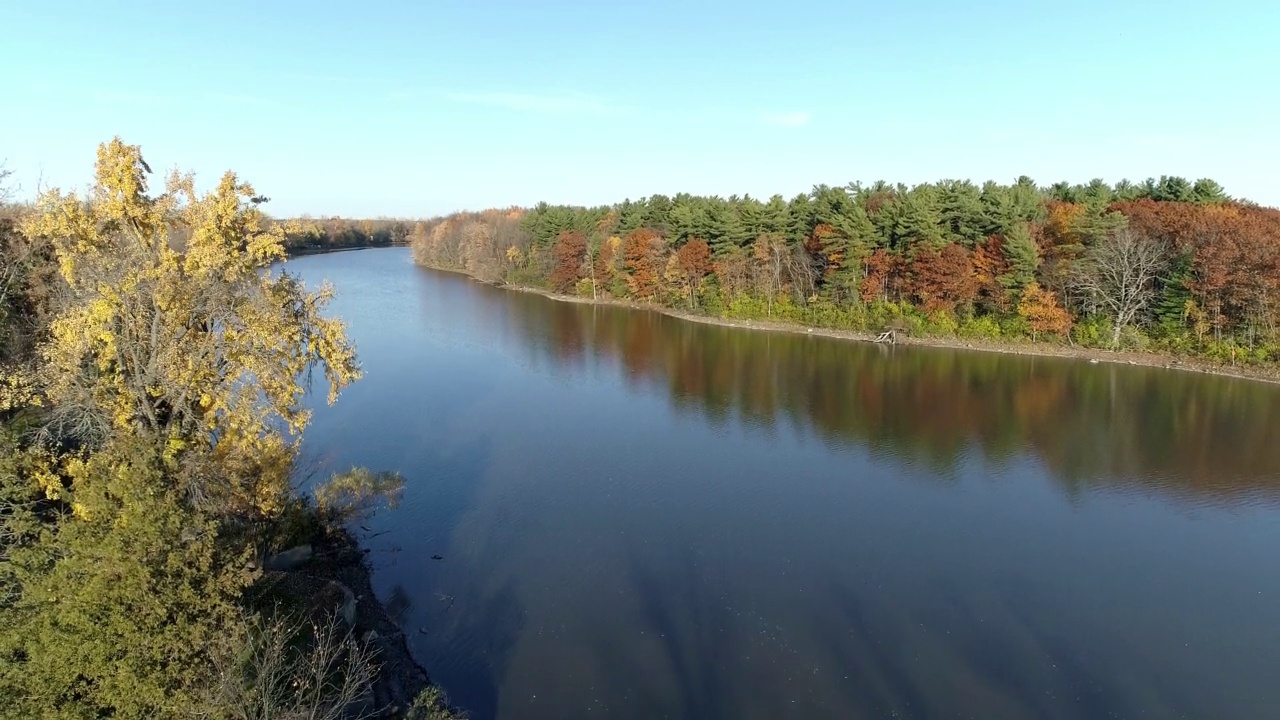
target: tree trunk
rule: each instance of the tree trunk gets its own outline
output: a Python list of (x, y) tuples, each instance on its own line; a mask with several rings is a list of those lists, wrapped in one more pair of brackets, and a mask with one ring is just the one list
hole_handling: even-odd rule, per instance
[(590, 250), (590, 239), (587, 243), (586, 260), (589, 269), (593, 295), (593, 301), (598, 301), (598, 296), (597, 285), (595, 275), (595, 263)]

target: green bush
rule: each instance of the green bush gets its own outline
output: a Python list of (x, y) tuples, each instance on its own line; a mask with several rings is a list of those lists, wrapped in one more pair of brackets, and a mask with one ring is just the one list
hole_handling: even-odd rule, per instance
[(18, 592), (0, 611), (0, 693), (13, 717), (95, 717), (136, 718), (193, 715), (200, 709), (205, 686), (214, 675), (209, 651), (243, 637), (244, 623), (239, 598), (255, 575), (246, 569), (249, 559), (214, 517), (188, 509), (158, 451), (144, 440), (131, 438), (110, 445), (83, 462), (73, 463), (70, 502), (77, 510), (73, 519), (65, 519), (36, 543), (11, 551), (7, 572)]
[(960, 324), (957, 333), (960, 337), (985, 340), (997, 340), (1002, 337), (1003, 331), (998, 321), (992, 316), (984, 315), (969, 318)]
[(757, 297), (738, 294), (730, 298), (724, 313), (725, 317), (729, 318), (746, 320), (753, 319), (759, 319), (769, 317), (769, 309), (766, 301)]
[(788, 296), (784, 296), (775, 300), (770, 309), (766, 304), (763, 318), (768, 320), (799, 323), (803, 321), (803, 309), (796, 306)]
[(1149, 349), (1152, 343), (1149, 337), (1139, 328), (1132, 325), (1128, 325), (1123, 328), (1120, 335), (1120, 348), (1124, 349), (1139, 350), (1145, 350)]
[(630, 289), (626, 282), (626, 279), (620, 275), (615, 275), (606, 288), (608, 292), (612, 297), (621, 299), (630, 298)]
[(1256, 365), (1280, 360), (1280, 346), (1268, 344), (1260, 345), (1251, 349), (1241, 344), (1234, 338), (1228, 338), (1221, 341), (1207, 343), (1203, 355), (1209, 359), (1224, 364), (1247, 365)]
[(1111, 321), (1107, 318), (1100, 316), (1086, 316), (1077, 321), (1072, 329), (1072, 336), (1077, 344), (1086, 347), (1097, 348), (1110, 346), (1111, 328)]
[(1222, 341), (1211, 341), (1206, 344), (1203, 354), (1208, 359), (1219, 362), (1229, 363), (1240, 354), (1238, 345), (1231, 339), (1227, 339)]
[(699, 308), (706, 314), (712, 316), (720, 316), (724, 314), (725, 304), (722, 290), (715, 275), (709, 275), (699, 287), (697, 294)]
[(957, 335), (961, 324), (951, 312), (941, 312), (922, 319), (921, 327), (923, 332), (930, 336), (941, 337), (953, 337)]
[(998, 322), (1001, 328), (1001, 332), (1004, 337), (1010, 339), (1027, 339), (1031, 337), (1031, 329), (1025, 317), (1015, 314), (1000, 318)]
[(866, 328), (873, 332), (879, 332), (885, 330), (896, 321), (901, 319), (903, 315), (903, 307), (887, 300), (877, 299), (866, 306)]
[(523, 287), (547, 289), (547, 284), (545, 278), (541, 277), (536, 270), (529, 268), (517, 268), (510, 271), (506, 277), (505, 282)]
[(808, 305), (809, 315), (809, 323), (815, 326), (852, 331), (862, 331), (867, 329), (867, 310), (865, 305), (859, 304), (844, 306), (840, 306), (825, 298), (819, 298)]
[(1190, 354), (1196, 352), (1198, 348), (1197, 339), (1181, 322), (1165, 321), (1153, 327), (1150, 336), (1153, 348), (1177, 354)]
[(698, 296), (699, 300), (699, 308), (704, 314), (715, 317), (723, 316), (725, 311), (725, 304), (722, 294), (717, 290), (713, 292), (700, 292)]

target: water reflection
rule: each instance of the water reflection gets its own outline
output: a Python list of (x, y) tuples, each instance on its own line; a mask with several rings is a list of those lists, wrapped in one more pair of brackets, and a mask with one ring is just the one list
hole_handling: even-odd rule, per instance
[(376, 590), (396, 607), (415, 653), (447, 691), (477, 718), (1261, 717), (1280, 703), (1273, 676), (1280, 645), (1280, 580), (1269, 561), (1280, 542), (1276, 388), (1226, 379), (1058, 360), (842, 343), (804, 335), (762, 334), (681, 322), (657, 314), (555, 302), (410, 267), (402, 250), (310, 257), (292, 264), (308, 278), (331, 277), (340, 293), (335, 309), (350, 322), (367, 374), (334, 408), (318, 410), (306, 447), (338, 468), (352, 463), (403, 472), (410, 482), (400, 508), (369, 522)]
[(629, 383), (665, 391), (676, 406), (699, 410), (708, 422), (722, 424), (735, 419), (770, 428), (784, 422), (797, 432), (818, 435), (836, 447), (857, 444), (895, 456), (909, 455), (928, 462), (942, 474), (955, 465), (966, 448), (977, 447), (988, 460), (997, 461), (1031, 451), (1071, 493), (1097, 486), (1157, 490), (1176, 498), (1201, 501), (1274, 500), (1280, 488), (1280, 395), (1274, 387), (1241, 380), (1109, 364), (1094, 366), (1078, 360), (849, 343), (797, 333), (763, 333), (681, 321), (660, 314), (568, 303), (514, 302), (508, 327), (555, 362), (577, 368), (596, 355), (613, 358)]

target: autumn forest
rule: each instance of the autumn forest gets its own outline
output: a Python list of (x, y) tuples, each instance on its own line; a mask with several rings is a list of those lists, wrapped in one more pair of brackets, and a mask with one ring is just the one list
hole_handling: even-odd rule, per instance
[[(699, 315), (855, 331), (1157, 351), (1249, 366), (1280, 361), (1280, 211), (1231, 198), (1215, 182), (1167, 177), (1142, 183), (1037, 186), (1034, 182), (820, 187), (794, 198), (662, 196), (592, 208), (547, 205), (456, 214), (424, 221), (271, 218), (255, 190), (229, 172), (209, 193), (199, 194), (189, 176), (174, 175), (160, 188), (138, 148), (116, 140), (100, 145), (90, 194), (48, 192), (32, 204), (0, 203), (0, 658), (0, 717), (151, 717), (166, 708), (183, 717), (371, 717), (384, 711), (430, 720), (455, 716), (381, 611), (343, 598), (374, 594), (350, 525), (405, 487), (399, 471), (339, 470), (304, 493), (297, 483), (302, 434), (320, 400), (332, 401), (363, 373), (343, 321), (329, 307), (336, 290), (290, 273), (290, 255), (408, 243), (418, 264), (465, 272), (482, 281)], [(619, 311), (613, 322), (582, 324), (583, 305), (543, 303), (520, 322), (522, 347), (540, 347), (569, 367), (591, 353), (722, 428), (735, 415), (768, 429), (785, 419), (833, 448), (864, 444), (953, 474), (971, 443), (994, 465), (1028, 451), (1073, 495), (1095, 488), (1159, 492), (1186, 502), (1228, 504), (1275, 496), (1266, 471), (1272, 402), (1250, 385), (1170, 385), (1157, 369), (1130, 375), (1122, 387), (1085, 365), (1030, 366), (1010, 357), (891, 354), (883, 347), (771, 342), (770, 335), (679, 322), (658, 314)]]
[(1164, 351), (1235, 363), (1261, 363), (1280, 359), (1280, 211), (1229, 197), (1216, 181), (1164, 177), (1145, 181), (1041, 187), (1025, 176), (1010, 185), (947, 180), (931, 184), (821, 186), (792, 198), (655, 196), (601, 207), (539, 206), (459, 213), (415, 224), (408, 238), (421, 265), (466, 271), (481, 280), (542, 288), (583, 297), (652, 303), (710, 315), (874, 332), (893, 327), (914, 335), (997, 340), (1044, 340), (1090, 347)]

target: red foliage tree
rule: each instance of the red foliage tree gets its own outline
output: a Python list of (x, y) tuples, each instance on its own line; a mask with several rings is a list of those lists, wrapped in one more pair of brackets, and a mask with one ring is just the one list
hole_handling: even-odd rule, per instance
[(1189, 285), (1199, 296), (1217, 326), (1243, 325), (1252, 330), (1260, 325), (1274, 329), (1280, 322), (1280, 210), (1224, 205), (1204, 206), (1193, 260), (1194, 277)]
[(959, 245), (954, 243), (945, 246), (940, 250), (922, 248), (917, 251), (910, 267), (912, 282), (912, 293), (923, 310), (928, 313), (951, 311), (959, 304), (971, 302), (977, 297), (979, 284), (973, 272), (970, 253)]
[(582, 276), (586, 256), (587, 242), (586, 236), (580, 232), (564, 231), (557, 236), (553, 249), (554, 264), (549, 280), (553, 288), (561, 293), (571, 291)]
[(1131, 232), (1146, 238), (1166, 243), (1175, 254), (1191, 256), (1191, 276), (1187, 284), (1217, 329), (1273, 327), (1280, 321), (1280, 210), (1228, 203), (1207, 205), (1178, 202), (1160, 202), (1144, 199), (1113, 205), (1113, 209), (1126, 214)]
[(712, 269), (710, 248), (706, 241), (699, 238), (694, 238), (687, 242), (677, 250), (676, 257), (679, 270), (686, 287), (689, 303), (691, 308), (696, 305), (696, 292), (702, 280)]
[(975, 247), (971, 255), (972, 274), (977, 286), (977, 298), (986, 310), (996, 312), (1008, 312), (1010, 302), (1008, 291), (998, 278), (1009, 272), (1009, 265), (1004, 252), (1003, 239), (1000, 235), (992, 235), (984, 242)]
[(1212, 217), (1213, 211), (1220, 207), (1178, 202), (1158, 202), (1148, 198), (1134, 201), (1113, 204), (1111, 209), (1127, 216), (1129, 229), (1136, 234), (1148, 239), (1165, 242), (1171, 250), (1177, 253), (1191, 252), (1197, 247), (1211, 241), (1214, 234), (1221, 230), (1220, 223)]

